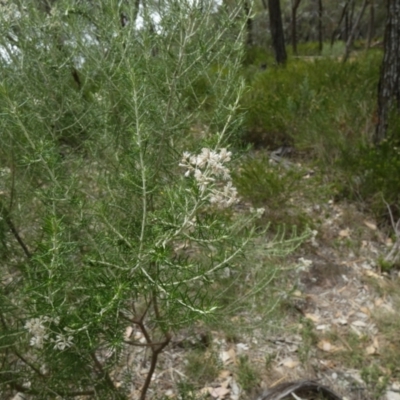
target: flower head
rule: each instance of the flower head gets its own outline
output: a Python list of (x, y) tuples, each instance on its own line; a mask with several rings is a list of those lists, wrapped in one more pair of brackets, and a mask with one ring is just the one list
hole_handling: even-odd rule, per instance
[[(71, 346), (73, 338), (71, 335), (67, 337), (61, 334), (57, 334), (55, 339), (50, 338), (52, 332), (49, 326), (52, 323), (59, 325), (60, 320), (59, 316), (54, 318), (46, 316), (39, 316), (41, 317), (28, 319), (24, 326), (32, 336), (29, 342), (31, 346), (39, 349), (43, 348), (45, 343), (50, 339), (50, 341), (55, 343), (54, 349), (64, 350), (66, 348)], [(68, 330), (65, 327), (64, 330)]]
[(218, 152), (204, 147), (198, 155), (193, 155), (188, 152), (184, 152), (181, 161), (180, 166), (186, 168), (185, 178), (193, 174), (203, 198), (208, 198), (211, 204), (215, 205), (220, 208), (228, 207), (238, 202), (237, 190), (232, 183), (229, 169), (223, 164), (231, 160), (231, 153), (225, 147)]
[(55, 340), (51, 340), (55, 343), (54, 348), (54, 349), (63, 350), (72, 346), (73, 345), (72, 340), (73, 342), (73, 336), (66, 336), (61, 334), (57, 334)]

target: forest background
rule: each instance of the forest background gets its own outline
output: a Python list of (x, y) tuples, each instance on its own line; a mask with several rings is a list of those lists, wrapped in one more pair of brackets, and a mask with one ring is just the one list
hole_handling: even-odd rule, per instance
[[(368, 255), (369, 278), (386, 281), (386, 287), (367, 281), (379, 298), (397, 305), (398, 282), (400, 167), (399, 149), (400, 1), (348, 0), (336, 3), (320, 0), (264, 1), (113, 1), (1, 1), (0, 165), (0, 262), (2, 273), (0, 297), (0, 391), (2, 398), (25, 399), (79, 398), (117, 399), (174, 398), (253, 398), (255, 391), (289, 377), (274, 367), (303, 368), (298, 378), (321, 378), (322, 366), (309, 368), (322, 350), (328, 353), (330, 376), (351, 368), (359, 373), (358, 389), (364, 398), (381, 398), (395, 392), (400, 378), (397, 359), (400, 349), (397, 319), (363, 311), (379, 328), (384, 339), (361, 332), (325, 329), (321, 340), (315, 314), (297, 305), (297, 299), (307, 300), (301, 275), (322, 251), (334, 264), (360, 258), (365, 247), (365, 221), (379, 247)], [(288, 342), (296, 335), (296, 360), (263, 350), (263, 345), (278, 335)], [(345, 226), (324, 225), (337, 210), (346, 217)], [(331, 278), (333, 268), (328, 265), (318, 273)], [(347, 385), (336, 389), (355, 399)], [(325, 230), (340, 234), (334, 241)], [(345, 349), (331, 343), (346, 343)]]

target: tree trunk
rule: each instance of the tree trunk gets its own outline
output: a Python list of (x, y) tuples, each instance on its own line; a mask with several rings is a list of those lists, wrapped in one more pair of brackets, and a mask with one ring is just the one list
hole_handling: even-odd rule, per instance
[(269, 15), (270, 23), (270, 27), (272, 39), (272, 44), (274, 49), (276, 62), (279, 64), (285, 64), (287, 59), (287, 55), (285, 47), (284, 34), (281, 13), (280, 0), (268, 0)]
[[(350, 35), (350, 33), (352, 29), (353, 17), (355, 5), (355, 0), (351, 0), (350, 2), (350, 6), (351, 7), (347, 8), (345, 16), (345, 26), (344, 37), (344, 41), (347, 42)], [(350, 12), (349, 10), (350, 8)]]
[(243, 4), (246, 17), (247, 35), (247, 46), (250, 47), (253, 45), (253, 20), (251, 14), (251, 9), (249, 5), (248, 0), (245, 0)]
[(318, 0), (318, 35), (319, 47), (319, 51), (320, 55), (322, 53), (323, 45), (323, 40), (322, 21), (323, 8), (322, 5), (322, 0)]
[(358, 27), (369, 1), (370, 0), (364, 0), (363, 4), (357, 19), (356, 20), (353, 26), (350, 34), (346, 43), (345, 53), (343, 57), (343, 62), (346, 62), (349, 56), (353, 42), (355, 37), (356, 31)]
[(370, 14), (368, 30), (368, 34), (366, 48), (369, 49), (371, 45), (372, 40), (374, 36), (374, 29), (375, 17), (375, 13), (374, 0), (370, 0)]
[(336, 28), (334, 30), (332, 34), (331, 41), (331, 48), (333, 45), (335, 40), (335, 36), (339, 31), (343, 20), (346, 16), (347, 10), (350, 0), (347, 0), (342, 10), (342, 13)]
[(348, 33), (350, 34), (353, 28), (354, 16), (355, 10), (356, 0), (352, 0), (350, 12), (349, 19), (349, 28)]
[(388, 0), (387, 9), (386, 25), (384, 39), (384, 56), (382, 64), (378, 89), (378, 118), (374, 138), (375, 144), (379, 144), (387, 135), (387, 131), (389, 124), (389, 117), (392, 112), (396, 112), (400, 116), (400, 0)]
[(292, 19), (291, 23), (292, 33), (292, 42), (293, 54), (297, 56), (297, 36), (296, 27), (297, 29), (296, 20), (297, 10), (300, 4), (301, 0), (295, 0), (292, 4)]

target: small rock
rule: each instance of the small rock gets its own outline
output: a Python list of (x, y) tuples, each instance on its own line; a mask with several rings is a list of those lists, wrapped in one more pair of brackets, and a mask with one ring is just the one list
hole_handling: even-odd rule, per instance
[(10, 400), (26, 400), (26, 398), (24, 394), (22, 393), (18, 393)]
[(396, 392), (391, 391), (387, 391), (386, 394), (386, 400), (400, 400), (400, 394)]

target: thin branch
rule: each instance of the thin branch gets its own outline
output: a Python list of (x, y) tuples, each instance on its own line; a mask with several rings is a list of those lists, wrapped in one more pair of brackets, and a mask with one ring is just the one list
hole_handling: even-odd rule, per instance
[(124, 340), (124, 344), (125, 343), (132, 346), (139, 347), (146, 347), (148, 348), (154, 346), (159, 346), (163, 344), (164, 342), (145, 343), (135, 342), (134, 342), (126, 340)]
[(17, 357), (24, 363), (29, 367), (37, 374), (42, 378), (46, 378), (46, 376), (35, 366), (27, 360), (16, 350), (14, 346), (13, 345), (12, 350)]
[(392, 248), (385, 258), (385, 261), (390, 262), (393, 264), (396, 262), (400, 254), (400, 219), (395, 223), (392, 211), (389, 204), (384, 200), (383, 200), (385, 203), (388, 209), (392, 226), (394, 230), (394, 232), (396, 236), (396, 242), (394, 243)]
[(14, 225), (11, 219), (9, 210), (5, 207), (2, 201), (0, 199), (0, 215), (1, 215), (8, 226), (13, 235), (23, 250), (27, 258), (31, 258), (32, 255), (23, 241), (17, 230)]
[(393, 215), (390, 205), (383, 199), (384, 202), (387, 207), (389, 214), (392, 226), (396, 234), (397, 237), (398, 235), (396, 229), (396, 224), (395, 224)]
[(111, 379), (107, 371), (105, 371), (102, 365), (94, 353), (91, 353), (90, 355), (94, 363), (97, 370), (100, 374), (103, 378), (104, 377), (106, 383), (114, 393), (118, 393), (118, 390)]
[(151, 348), (152, 342), (151, 338), (143, 322), (143, 318), (149, 307), (148, 307), (140, 320), (134, 320), (133, 322), (137, 325), (138, 325), (144, 336), (146, 340), (146, 343), (150, 345)]
[[(17, 357), (35, 372), (42, 378), (45, 378), (45, 375), (35, 366), (30, 362), (23, 357), (17, 350), (15, 347), (16, 346), (10, 346), (11, 349)], [(3, 314), (0, 314), (0, 320), (4, 330), (7, 331), (8, 331), (8, 327), (4, 317)]]
[(145, 382), (141, 390), (140, 400), (145, 400), (147, 392), (148, 389), (151, 382), (152, 377), (156, 367), (158, 358), (159, 355), (162, 351), (169, 343), (171, 339), (171, 335), (167, 332), (165, 335), (165, 341), (162, 343), (158, 345), (152, 347), (152, 352), (150, 368), (147, 374)]
[[(44, 395), (39, 390), (28, 388), (18, 383), (13, 381), (13, 374), (9, 373), (0, 373), (0, 382), (6, 384), (13, 389), (21, 393), (36, 395)], [(51, 390), (52, 399), (55, 394), (64, 398), (82, 396), (93, 396), (96, 392), (93, 390), (71, 391), (72, 392), (66, 391), (58, 391)], [(49, 391), (49, 389), (45, 388)]]

